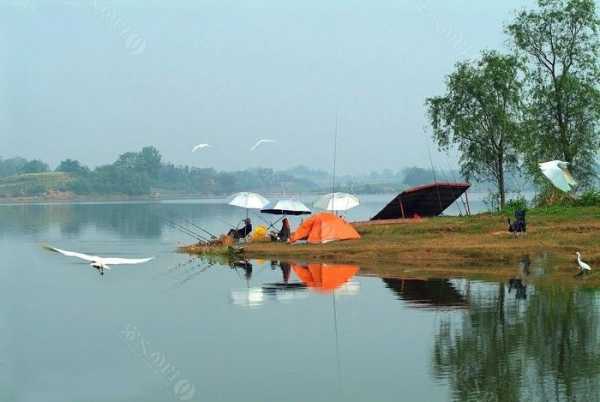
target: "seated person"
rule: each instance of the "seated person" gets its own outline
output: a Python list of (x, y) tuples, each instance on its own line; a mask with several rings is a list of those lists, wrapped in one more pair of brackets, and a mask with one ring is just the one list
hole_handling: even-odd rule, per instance
[(526, 211), (524, 210), (519, 210), (515, 211), (515, 222), (511, 222), (509, 218), (508, 223), (509, 227), (508, 228), (509, 232), (514, 233), (525, 233), (527, 228), (526, 227)]
[(243, 220), (244, 225), (245, 226), (240, 229), (232, 229), (228, 232), (228, 236), (229, 236), (236, 240), (243, 239), (247, 237), (252, 231), (252, 226), (250, 218), (247, 218)]
[(289, 222), (287, 218), (282, 219), (282, 226), (281, 230), (277, 233), (272, 232), (270, 235), (272, 241), (281, 241), (286, 242), (289, 238), (291, 234), (290, 226)]

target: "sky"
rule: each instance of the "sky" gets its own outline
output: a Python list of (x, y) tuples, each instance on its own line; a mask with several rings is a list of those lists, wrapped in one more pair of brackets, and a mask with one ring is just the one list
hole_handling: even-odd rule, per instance
[[(42, 159), (54, 165), (66, 157), (80, 160), (91, 167), (112, 162), (122, 153), (154, 144), (167, 160), (178, 164), (232, 170), (260, 166), (281, 169), (301, 164), (331, 170), (336, 119), (338, 123), (337, 169), (340, 173), (357, 174), (384, 169), (398, 170), (406, 166), (429, 166), (429, 151), (438, 168), (456, 167), (456, 154), (438, 153), (426, 121), (424, 99), (444, 93), (444, 81), (457, 61), (476, 57), (482, 49), (508, 49), (503, 27), (519, 8), (531, 7), (533, 0), (482, 1), (478, 0), (383, 0), (370, 2), (353, 0), (251, 1), (203, 1), (0, 0), (0, 157), (19, 156)], [(260, 137), (277, 140), (250, 153), (250, 148)], [(210, 143), (212, 147), (192, 154), (193, 145)]]

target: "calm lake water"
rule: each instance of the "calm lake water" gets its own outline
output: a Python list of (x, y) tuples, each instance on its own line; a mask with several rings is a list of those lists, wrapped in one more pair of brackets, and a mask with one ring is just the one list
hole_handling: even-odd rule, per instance
[[(183, 224), (194, 223), (216, 233), (226, 229), (226, 222), (237, 223), (245, 213), (216, 201), (55, 205), (0, 206), (0, 252), (3, 258), (0, 273), (0, 401), (324, 401), (594, 401), (600, 399), (600, 299), (597, 291), (556, 287), (536, 288), (531, 282), (550, 268), (544, 259), (535, 256), (515, 268), (515, 280), (506, 284), (447, 278), (424, 281), (407, 278), (384, 278), (361, 275), (360, 267), (299, 264), (287, 262), (256, 261), (232, 267), (194, 259), (174, 252), (176, 246), (191, 240), (167, 224), (165, 218)], [(116, 267), (102, 277), (90, 266), (42, 249), (43, 244), (100, 255), (131, 257), (156, 256), (155, 260), (145, 265)], [(347, 216), (351, 219), (365, 219), (381, 208), (390, 197), (365, 197), (363, 205)]]

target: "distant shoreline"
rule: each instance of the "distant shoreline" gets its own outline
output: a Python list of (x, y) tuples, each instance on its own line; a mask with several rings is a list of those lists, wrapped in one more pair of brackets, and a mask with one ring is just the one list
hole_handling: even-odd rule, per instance
[(201, 200), (218, 199), (222, 199), (226, 197), (225, 195), (189, 194), (166, 194), (164, 195), (130, 196), (124, 195), (107, 195), (103, 196), (99, 195), (89, 196), (70, 195), (52, 196), (16, 197), (10, 197), (0, 198), (0, 205), (24, 205), (47, 204), (93, 203), (109, 202), (156, 202), (174, 200), (190, 200), (197, 199)]
[[(54, 193), (50, 195), (25, 197), (0, 197), (0, 206), (7, 205), (25, 205), (48, 204), (67, 204), (88, 203), (149, 202), (174, 201), (181, 200), (223, 200), (231, 194), (207, 194), (203, 193), (195, 194), (177, 194), (169, 193), (138, 196), (116, 195), (92, 195), (86, 196), (69, 193)], [(275, 198), (296, 197), (300, 194), (290, 194), (261, 192), (261, 194), (269, 198)], [(360, 193), (359, 195), (367, 195), (371, 196), (384, 195), (396, 196), (397, 192), (383, 192), (379, 193)], [(317, 196), (325, 192), (307, 192), (299, 195), (302, 196), (312, 195)], [(485, 194), (485, 192), (470, 192), (471, 195)]]
[[(0, 197), (0, 205), (24, 205), (47, 204), (93, 203), (130, 202), (155, 202), (185, 200), (223, 200), (231, 194), (174, 194), (170, 193), (138, 196), (116, 195), (96, 195), (84, 196), (65, 193), (56, 193), (51, 195), (26, 197)], [(260, 193), (267, 197), (290, 197), (293, 196), (289, 194), (273, 193)], [(319, 193), (302, 193), (304, 195), (321, 194)]]

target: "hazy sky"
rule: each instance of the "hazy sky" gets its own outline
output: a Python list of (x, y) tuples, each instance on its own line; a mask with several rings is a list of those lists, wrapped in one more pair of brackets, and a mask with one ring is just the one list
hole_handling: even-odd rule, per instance
[[(336, 110), (339, 114), (338, 171), (350, 173), (412, 165), (429, 166), (428, 147), (432, 147), (424, 115), (424, 98), (442, 93), (444, 80), (456, 61), (477, 55), (482, 48), (505, 48), (504, 24), (510, 20), (515, 9), (531, 5), (531, 1), (432, 0), (344, 1), (305, 0), (299, 1), (100, 1), (0, 0), (0, 156), (39, 158), (54, 164), (69, 156), (92, 166), (112, 162), (120, 153), (156, 144), (166, 160), (196, 166), (235, 169), (259, 165), (280, 168), (301, 163), (327, 169), (331, 166)], [(279, 141), (248, 152), (257, 138), (271, 138)], [(191, 148), (198, 143), (210, 143), (215, 147), (192, 155)], [(435, 164), (448, 168), (447, 156), (434, 153)]]

